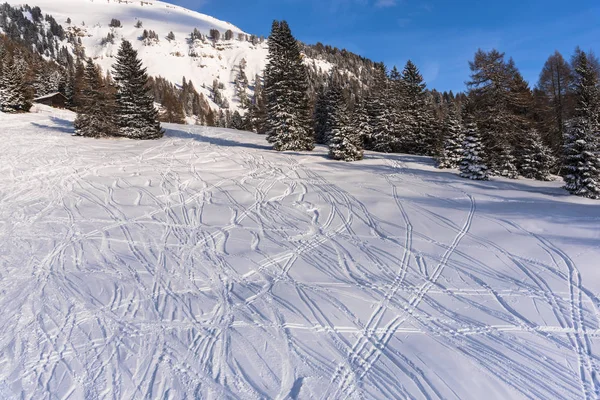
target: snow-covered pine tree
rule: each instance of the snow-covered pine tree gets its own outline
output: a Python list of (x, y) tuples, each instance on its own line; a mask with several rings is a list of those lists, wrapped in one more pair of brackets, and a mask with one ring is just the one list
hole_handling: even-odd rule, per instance
[(363, 151), (362, 144), (359, 132), (355, 126), (346, 118), (342, 122), (341, 128), (332, 130), (332, 136), (329, 143), (329, 157), (335, 160), (341, 160), (349, 162), (361, 160), (363, 157)]
[(328, 90), (327, 112), (325, 137), (329, 148), (329, 157), (336, 160), (353, 161), (362, 159), (363, 154), (360, 135), (356, 127), (350, 120), (346, 103), (343, 97), (342, 90), (338, 82), (331, 80)]
[(472, 117), (468, 116), (465, 119), (463, 153), (460, 166), (460, 176), (474, 180), (488, 180), (488, 169), (484, 162), (484, 154), (481, 136), (478, 130), (477, 126)]
[(391, 96), (390, 83), (386, 73), (386, 66), (382, 63), (375, 64), (374, 81), (368, 100), (368, 108), (369, 118), (372, 124), (370, 136), (366, 137), (365, 146), (370, 150), (387, 153), (392, 152), (396, 144), (396, 130), (393, 105), (390, 98)]
[(134, 139), (156, 139), (162, 137), (164, 133), (161, 128), (158, 116), (158, 112), (154, 106), (154, 99), (148, 92), (148, 75), (139, 58), (136, 50), (134, 50), (130, 42), (123, 40), (119, 49), (113, 69), (114, 76), (117, 86), (115, 116), (119, 127), (118, 135)]
[(496, 169), (495, 171), (497, 175), (508, 178), (513, 179), (518, 179), (518, 175), (517, 164), (516, 159), (512, 152), (512, 147), (508, 144), (504, 144), (506, 145), (501, 145), (498, 149)]
[(353, 114), (351, 118), (352, 123), (357, 130), (360, 138), (361, 148), (364, 148), (364, 143), (367, 137), (371, 137), (371, 131), (372, 127), (365, 100), (355, 103)]
[(437, 167), (441, 169), (448, 168), (458, 168), (461, 162), (463, 154), (463, 150), (464, 138), (460, 119), (460, 115), (455, 105), (450, 105), (447, 115), (445, 117), (442, 130), (443, 144), (437, 159)]
[(407, 113), (412, 126), (406, 127), (409, 131), (410, 135), (407, 139), (407, 143), (404, 151), (414, 154), (420, 154), (429, 155), (433, 154), (434, 148), (434, 122), (433, 113), (426, 96), (426, 86), (423, 77), (415, 64), (410, 60), (408, 60), (402, 73), (402, 80), (404, 84), (406, 100), (405, 101), (406, 107), (405, 112)]
[(298, 43), (292, 34), (286, 21), (274, 21), (269, 42), (269, 49), (268, 62), (265, 72), (266, 109), (267, 113), (266, 124), (267, 141), (273, 144), (273, 148), (278, 151), (291, 150), (312, 150), (314, 146), (314, 137), (312, 123), (312, 114), (308, 94), (308, 84), (307, 73), (303, 62)]
[(101, 137), (114, 136), (117, 132), (117, 128), (114, 122), (114, 100), (105, 86), (101, 73), (98, 67), (93, 63), (92, 59), (88, 59), (86, 63), (84, 74), (84, 86), (81, 95), (81, 103), (77, 110), (77, 115), (74, 122), (75, 132), (78, 135), (88, 137)]
[(330, 73), (329, 82), (326, 88), (324, 104), (325, 109), (324, 111), (323, 130), (321, 139), (323, 144), (328, 144), (333, 136), (334, 123), (337, 123), (339, 128), (339, 120), (346, 117), (340, 117), (340, 107), (343, 111), (343, 114), (346, 114), (347, 105), (344, 97), (343, 92), (339, 78), (339, 72), (335, 69)]
[(551, 173), (551, 169), (555, 161), (555, 159), (550, 148), (544, 144), (540, 135), (536, 130), (530, 130), (524, 137), (524, 141), (520, 157), (519, 171), (522, 176), (527, 178), (545, 181), (552, 180)]
[(569, 123), (565, 139), (564, 152), (564, 171), (565, 187), (571, 194), (600, 200), (600, 90), (598, 86), (598, 75), (584, 50), (577, 49), (574, 58), (574, 92), (577, 104), (573, 120)]
[(32, 105), (31, 100), (31, 96), (27, 88), (25, 80), (26, 66), (24, 61), (10, 57), (6, 51), (3, 59), (0, 80), (0, 110), (7, 113), (22, 112), (28, 112)]

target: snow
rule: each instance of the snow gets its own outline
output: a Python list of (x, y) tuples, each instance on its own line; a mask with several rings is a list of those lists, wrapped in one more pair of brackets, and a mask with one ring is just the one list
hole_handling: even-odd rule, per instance
[(33, 100), (36, 101), (42, 100), (54, 97), (55, 96), (60, 93), (58, 92), (54, 92), (46, 95), (34, 98)]
[(454, 170), (435, 170), (431, 158), (366, 152), (364, 161), (352, 163), (329, 161), (324, 146), (308, 153), (270, 151), (262, 135), (196, 126), (168, 125), (164, 139), (142, 142), (123, 139), (98, 140), (71, 136), (73, 114), (37, 105), (33, 114), (0, 116), (0, 310), (0, 398), (316, 398), (579, 399), (600, 397), (598, 370), (600, 269), (600, 209), (598, 202), (567, 195), (560, 182), (496, 179), (487, 183), (461, 179)]
[[(235, 94), (234, 80), (241, 60), (245, 59), (247, 63), (245, 72), (251, 86), (248, 94), (252, 94), (252, 84), (256, 74), (262, 75), (267, 62), (268, 49), (267, 41), (254, 45), (250, 42), (237, 40), (238, 34), (246, 32), (232, 24), (201, 13), (160, 1), (76, 0), (36, 0), (32, 2), (20, 0), (7, 0), (8, 3), (14, 6), (27, 4), (40, 7), (43, 13), (52, 15), (67, 31), (77, 32), (88, 55), (106, 71), (111, 70), (122, 38), (129, 40), (135, 48), (151, 76), (160, 76), (176, 84), (181, 84), (183, 77), (192, 82), (197, 90), (210, 101), (213, 80), (217, 79), (226, 86), (222, 93), (229, 102), (231, 111), (240, 110), (239, 100)], [(214, 42), (208, 39), (204, 42), (198, 41), (192, 46), (188, 41), (191, 32), (196, 28), (205, 35), (209, 35), (210, 29), (218, 29), (222, 37), (229, 28), (234, 34), (234, 39)], [(146, 47), (141, 39), (144, 29), (156, 31), (160, 42)], [(334, 68), (332, 64), (323, 60), (306, 57), (305, 62), (327, 72)], [(111, 33), (115, 35), (114, 44), (101, 45), (101, 40)], [(112, 28), (108, 25), (113, 18), (120, 19), (122, 28)], [(171, 30), (175, 35), (175, 40), (169, 42), (166, 38)], [(138, 19), (143, 23), (141, 28), (134, 27)], [(192, 49), (198, 56), (190, 56)], [(66, 19), (71, 18), (71, 24), (67, 24)], [(211, 102), (214, 109), (218, 109), (217, 105)]]
[[(251, 42), (237, 40), (238, 33), (244, 33), (241, 29), (227, 22), (221, 21), (213, 17), (160, 1), (72, 0), (36, 0), (32, 2), (25, 2), (21, 0), (8, 0), (8, 4), (39, 6), (44, 14), (50, 14), (68, 31), (78, 30), (87, 55), (92, 57), (105, 71), (111, 70), (122, 38), (129, 40), (137, 51), (151, 76), (160, 76), (176, 84), (181, 84), (183, 77), (193, 82), (197, 90), (209, 98), (213, 80), (217, 79), (225, 84), (224, 94), (229, 100), (232, 111), (238, 108), (239, 102), (235, 95), (233, 80), (237, 72), (237, 66), (244, 57), (247, 61), (246, 74), (250, 82), (264, 69), (268, 52), (266, 42), (254, 46)], [(191, 57), (188, 40), (194, 28), (208, 36), (210, 29), (218, 29), (222, 36), (228, 28), (234, 33), (234, 39), (229, 41), (221, 40), (214, 43), (209, 39), (204, 43), (198, 42), (192, 47), (199, 57)], [(159, 43), (146, 47), (141, 39), (144, 29), (155, 31), (159, 37)], [(111, 32), (116, 36), (114, 44), (101, 45), (101, 40)], [(121, 20), (122, 28), (112, 28), (108, 25), (113, 18)], [(177, 39), (169, 42), (165, 37), (172, 31)], [(142, 21), (143, 26), (139, 28), (134, 27), (138, 20)], [(67, 24), (66, 19), (71, 18), (71, 24)]]

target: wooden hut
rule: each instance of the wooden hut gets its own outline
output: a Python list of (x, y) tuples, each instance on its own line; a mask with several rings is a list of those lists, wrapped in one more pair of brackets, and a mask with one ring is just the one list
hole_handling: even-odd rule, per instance
[(63, 109), (66, 107), (67, 98), (59, 92), (54, 92), (56, 93), (51, 93), (47, 95), (39, 97), (34, 99), (34, 103), (43, 104), (51, 107)]

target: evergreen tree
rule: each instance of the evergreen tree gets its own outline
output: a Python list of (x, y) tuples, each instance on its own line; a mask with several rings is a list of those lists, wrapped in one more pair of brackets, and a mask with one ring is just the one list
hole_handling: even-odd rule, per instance
[(596, 199), (600, 199), (600, 96), (598, 84), (598, 74), (585, 52), (577, 49), (574, 59), (574, 90), (577, 104), (574, 118), (568, 125), (564, 148), (564, 171), (565, 187), (570, 193), (580, 196)]
[(551, 170), (555, 160), (549, 147), (544, 144), (540, 135), (536, 130), (532, 130), (525, 136), (520, 159), (519, 171), (521, 175), (527, 178), (545, 181), (551, 180)]
[(148, 77), (146, 69), (142, 67), (142, 63), (130, 42), (123, 40), (119, 49), (114, 67), (114, 78), (117, 84), (116, 103), (116, 118), (119, 129), (118, 135), (134, 139), (156, 139), (162, 137), (164, 133), (160, 126), (157, 109), (156, 111), (153, 98), (148, 92)]
[(518, 71), (512, 59), (506, 61), (503, 53), (493, 50), (486, 52), (478, 50), (473, 61), (469, 63), (471, 71), (471, 79), (468, 83), (470, 104), (485, 146), (486, 162), (492, 174), (512, 175), (514, 163), (511, 159), (514, 143), (518, 141), (518, 136), (527, 130), (526, 114), (529, 110), (531, 98), (529, 88)]
[(458, 168), (461, 162), (463, 154), (463, 146), (464, 140), (460, 118), (460, 116), (456, 109), (456, 106), (451, 106), (449, 109), (444, 121), (442, 133), (442, 138), (443, 142), (438, 156), (437, 163), (438, 168)]
[(9, 113), (16, 112), (25, 112), (29, 111), (32, 105), (31, 100), (31, 95), (27, 88), (25, 79), (26, 69), (25, 61), (20, 60), (16, 60), (5, 52), (3, 58), (0, 79), (0, 111)]
[(500, 176), (505, 177), (512, 179), (518, 179), (518, 174), (516, 158), (514, 156), (510, 147), (506, 146), (500, 146), (499, 149), (499, 153), (496, 158), (497, 159), (496, 168), (496, 174)]
[(72, 87), (71, 94), (72, 92), (71, 101), (71, 107), (78, 107), (81, 103), (81, 99), (82, 93), (84, 86), (85, 81), (84, 77), (85, 73), (85, 68), (83, 63), (80, 58), (77, 58), (75, 65), (74, 74), (72, 78), (70, 83)]
[(206, 126), (210, 127), (214, 127), (217, 126), (217, 117), (214, 112), (210, 107), (206, 115)]
[(396, 128), (395, 124), (394, 111), (390, 100), (391, 96), (390, 83), (387, 76), (384, 63), (375, 64), (375, 73), (374, 82), (368, 100), (368, 112), (371, 123), (370, 135), (365, 139), (365, 147), (371, 150), (388, 153), (393, 151), (396, 144)]
[(234, 81), (235, 92), (240, 102), (242, 109), (246, 110), (249, 106), (249, 101), (247, 93), (248, 84), (248, 80), (245, 71), (246, 63), (245, 59), (242, 59), (238, 66), (238, 72)]
[(174, 88), (165, 86), (163, 89), (162, 100), (162, 106), (163, 110), (159, 113), (159, 117), (160, 121), (164, 122), (180, 124), (185, 124), (185, 114), (182, 102), (179, 100), (174, 92)]
[(328, 110), (327, 93), (327, 89), (325, 85), (321, 85), (317, 91), (317, 97), (315, 102), (314, 117), (313, 115), (314, 123), (315, 141), (319, 144), (327, 144), (326, 140), (327, 122)]
[(244, 122), (240, 113), (236, 110), (232, 115), (231, 120), (231, 126), (229, 126), (233, 129), (239, 130), (243, 130), (244, 128)]
[(223, 109), (220, 109), (218, 115), (218, 117), (217, 126), (221, 128), (227, 128), (227, 119)]
[(287, 22), (274, 21), (269, 42), (269, 51), (268, 62), (265, 72), (266, 109), (267, 113), (266, 124), (267, 141), (273, 144), (274, 150), (312, 150), (314, 146), (310, 105), (308, 94), (308, 86), (307, 73), (303, 63), (298, 43), (292, 35)]
[(328, 145), (334, 134), (334, 129), (340, 129), (342, 120), (346, 124), (349, 122), (346, 117), (347, 111), (347, 106), (343, 95), (343, 91), (337, 76), (335, 69), (330, 76), (329, 83), (326, 89), (325, 94), (323, 116), (323, 125), (318, 128), (322, 129), (320, 140), (320, 143)]
[(463, 153), (460, 166), (460, 174), (462, 177), (474, 180), (488, 180), (488, 169), (484, 161), (484, 154), (482, 140), (476, 124), (471, 117), (467, 117), (465, 125), (464, 134)]
[(250, 110), (250, 123), (252, 130), (260, 134), (266, 134), (266, 117), (267, 113), (266, 108), (266, 101), (264, 89), (262, 84), (262, 80), (259, 75), (256, 75), (254, 81), (254, 93)]
[(355, 104), (354, 111), (351, 120), (358, 132), (359, 138), (360, 138), (361, 148), (364, 148), (365, 139), (371, 136), (371, 130), (372, 128), (370, 119), (365, 101), (360, 102)]
[(406, 97), (405, 102), (406, 106), (405, 111), (406, 118), (404, 124), (404, 130), (407, 134), (403, 151), (415, 154), (425, 154), (429, 155), (433, 153), (434, 146), (434, 122), (432, 110), (428, 103), (426, 92), (426, 85), (423, 78), (415, 64), (409, 60), (406, 65), (402, 73), (402, 80), (404, 84), (404, 90)]
[(114, 120), (114, 99), (105, 84), (99, 69), (90, 58), (87, 60), (84, 72), (84, 84), (81, 95), (81, 103), (77, 110), (77, 115), (74, 122), (75, 132), (78, 135), (88, 137), (104, 137), (116, 135), (117, 130)]
[(342, 89), (339, 82), (335, 80), (333, 73), (327, 92), (327, 112), (326, 116), (324, 137), (326, 142), (329, 146), (329, 156), (336, 160), (353, 161), (362, 159), (363, 153), (359, 132), (354, 124), (350, 120), (347, 106), (342, 93)]

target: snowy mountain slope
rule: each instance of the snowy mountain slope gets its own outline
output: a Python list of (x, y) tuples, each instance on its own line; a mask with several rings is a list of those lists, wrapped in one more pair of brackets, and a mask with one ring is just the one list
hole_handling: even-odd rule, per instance
[(42, 114), (1, 115), (0, 224), (0, 398), (302, 398), (591, 399), (600, 397), (599, 364), (600, 208), (595, 202), (566, 195), (559, 182), (511, 181), (473, 182), (459, 178), (454, 171), (436, 171), (428, 158), (370, 153), (359, 163), (328, 161), (324, 147), (310, 153), (277, 153), (269, 150), (260, 136), (234, 131), (168, 124), (165, 138), (156, 141), (100, 140), (72, 137), (71, 115), (42, 109)]
[[(164, 2), (155, 1), (73, 0), (7, 0), (13, 6), (27, 4), (40, 7), (43, 13), (52, 15), (65, 29), (78, 30), (87, 55), (92, 57), (105, 70), (110, 70), (117, 52), (122, 37), (130, 41), (138, 51), (151, 76), (161, 76), (174, 83), (181, 84), (183, 77), (193, 82), (197, 90), (202, 91), (208, 99), (213, 80), (216, 79), (225, 84), (224, 96), (228, 98), (232, 109), (236, 109), (239, 101), (235, 98), (233, 82), (239, 62), (243, 59), (247, 60), (246, 74), (251, 82), (256, 73), (261, 73), (266, 63), (267, 49), (266, 42), (255, 45), (247, 41), (237, 41), (238, 34), (244, 33), (240, 28), (212, 17)], [(190, 34), (195, 28), (205, 35), (209, 34), (210, 29), (218, 29), (222, 36), (230, 29), (234, 34), (234, 39), (214, 42), (208, 39), (204, 42), (198, 41), (194, 44), (189, 43)], [(140, 40), (144, 29), (155, 31), (159, 37), (158, 43), (147, 46)], [(110, 33), (115, 34), (115, 43), (102, 45), (102, 40)], [(114, 17), (122, 22), (122, 28), (113, 28), (108, 25)], [(169, 41), (166, 37), (172, 31), (175, 35), (175, 40)], [(142, 27), (136, 29), (135, 25), (138, 20), (142, 22)], [(66, 23), (68, 17), (72, 24)], [(207, 88), (202, 90), (203, 84)]]

